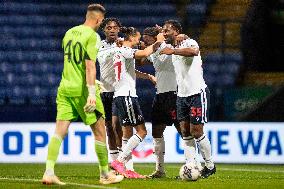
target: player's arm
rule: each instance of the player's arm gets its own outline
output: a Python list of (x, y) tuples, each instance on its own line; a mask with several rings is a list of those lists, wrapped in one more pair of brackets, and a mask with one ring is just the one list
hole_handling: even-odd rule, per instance
[(167, 47), (163, 49), (162, 49), (160, 53), (161, 54), (174, 55), (172, 54), (177, 55), (188, 57), (198, 56), (199, 52), (199, 48), (197, 47), (191, 47), (183, 48), (175, 49)]
[(157, 79), (155, 78), (156, 77), (150, 74), (144, 73), (137, 70), (135, 70), (136, 76), (137, 78), (149, 80), (155, 85), (156, 85)]
[(145, 58), (141, 58), (143, 59), (137, 59), (135, 60), (135, 64), (139, 66), (146, 65), (151, 65), (152, 63), (149, 59)]
[(192, 40), (185, 40), (180, 46), (180, 47), (175, 49), (166, 47), (159, 53), (161, 54), (174, 55), (178, 55), (188, 57), (198, 56), (199, 52), (199, 47), (196, 41)]
[(96, 81), (96, 59), (97, 55), (100, 45), (100, 40), (98, 35), (96, 34), (95, 34), (91, 36), (88, 42), (86, 49), (86, 57), (85, 61), (86, 69), (86, 82), (89, 94), (88, 95), (87, 102), (85, 106), (84, 107), (84, 111), (87, 112), (94, 112), (94, 111), (96, 108), (96, 85), (95, 87)]
[(134, 55), (135, 59), (138, 59), (145, 58), (150, 55), (158, 49), (161, 44), (164, 40), (163, 34), (161, 33), (160, 32), (157, 36), (157, 41), (153, 44), (149, 46), (142, 50), (137, 50)]

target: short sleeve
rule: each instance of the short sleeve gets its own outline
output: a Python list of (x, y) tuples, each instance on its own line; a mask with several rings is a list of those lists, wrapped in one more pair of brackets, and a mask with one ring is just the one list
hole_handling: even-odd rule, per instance
[(195, 40), (191, 39), (187, 39), (183, 41), (180, 47), (181, 48), (195, 47), (199, 48), (199, 46), (197, 42)]
[(87, 43), (86, 52), (87, 50), (87, 55), (88, 59), (95, 61), (96, 61), (97, 54), (101, 45), (101, 41), (100, 37), (97, 33), (93, 33), (90, 37)]
[(139, 49), (135, 49), (124, 47), (122, 47), (121, 50), (121, 52), (124, 58), (127, 59), (133, 59), (135, 54), (135, 52)]

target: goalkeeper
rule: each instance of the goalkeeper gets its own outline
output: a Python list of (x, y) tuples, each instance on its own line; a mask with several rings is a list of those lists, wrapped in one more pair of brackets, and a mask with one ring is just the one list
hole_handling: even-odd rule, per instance
[(62, 46), (64, 53), (64, 67), (62, 75), (62, 79), (59, 87), (56, 101), (57, 105), (57, 113), (55, 134), (52, 137), (48, 146), (48, 152), (46, 164), (46, 170), (43, 176), (42, 183), (45, 184), (54, 184), (65, 185), (65, 183), (61, 182), (55, 174), (54, 172), (54, 168), (62, 141), (66, 135), (71, 122), (75, 120), (80, 116), (83, 121), (86, 125), (90, 125), (92, 131), (95, 137), (95, 151), (98, 158), (100, 173), (100, 184), (108, 184), (120, 182), (123, 178), (123, 176), (109, 172), (108, 161), (108, 154), (106, 144), (106, 130), (105, 132), (104, 110), (101, 98), (98, 84), (95, 83), (96, 77), (96, 67), (95, 65), (97, 53), (101, 43), (99, 35), (96, 32), (104, 18), (105, 11), (104, 7), (98, 4), (93, 4), (88, 6), (85, 23), (81, 25), (72, 28), (67, 31), (62, 42)]

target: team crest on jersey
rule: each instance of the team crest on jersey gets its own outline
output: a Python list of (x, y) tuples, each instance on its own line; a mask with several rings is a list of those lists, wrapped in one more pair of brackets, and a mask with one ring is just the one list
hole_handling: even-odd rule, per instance
[(151, 132), (151, 130), (147, 128), (147, 135), (143, 141), (132, 151), (132, 154), (136, 157), (142, 159), (147, 157), (153, 154), (153, 140)]

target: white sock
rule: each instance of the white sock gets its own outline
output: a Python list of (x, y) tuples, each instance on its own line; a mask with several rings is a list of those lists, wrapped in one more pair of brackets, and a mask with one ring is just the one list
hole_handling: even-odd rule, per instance
[(116, 150), (109, 150), (110, 155), (111, 159), (111, 161), (113, 161), (117, 159), (119, 155), (119, 150), (118, 149)]
[(154, 153), (156, 157), (156, 170), (159, 171), (164, 172), (164, 163), (165, 147), (165, 142), (163, 137), (161, 138), (154, 138)]
[(213, 169), (214, 167), (214, 165), (211, 154), (211, 146), (210, 142), (208, 138), (204, 133), (201, 137), (196, 140), (200, 150), (202, 156), (205, 162), (205, 166), (209, 169)]
[[(134, 171), (133, 165), (132, 154), (132, 150), (131, 153), (125, 160), (125, 166), (127, 170), (131, 170)], [(128, 141), (128, 139), (126, 138), (122, 138), (122, 148), (123, 150), (126, 145)]]
[(196, 150), (196, 156), (195, 161), (196, 159), (196, 164), (200, 172), (203, 168), (202, 165), (200, 161), (198, 150), (198, 148), (196, 148), (197, 152)]
[(137, 134), (134, 135), (130, 138), (125, 146), (122, 150), (122, 152), (117, 159), (119, 161), (125, 163), (127, 158), (132, 152), (132, 150), (138, 146), (140, 142), (142, 142), (143, 139)]
[(183, 141), (184, 151), (185, 159), (186, 163), (195, 162), (196, 160), (196, 144), (194, 138), (191, 136), (187, 136), (189, 137), (183, 137)]

